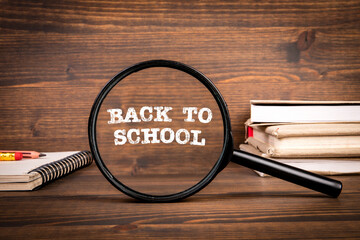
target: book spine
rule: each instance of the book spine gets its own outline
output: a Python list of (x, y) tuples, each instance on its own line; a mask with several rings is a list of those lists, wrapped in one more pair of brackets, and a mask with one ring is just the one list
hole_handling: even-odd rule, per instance
[(360, 136), (360, 124), (355, 124), (346, 123), (348, 124), (334, 123), (327, 124), (293, 124), (277, 125), (269, 126), (265, 127), (263, 131), (270, 135), (274, 136), (278, 138), (295, 137), (317, 137), (324, 136), (328, 137), (333, 136)]
[(32, 170), (28, 173), (35, 172), (36, 172), (40, 174), (42, 178), (42, 185), (59, 178), (64, 176), (76, 170), (91, 164), (93, 160), (93, 158), (91, 152), (87, 151), (84, 151), (77, 153), (67, 157), (54, 162), (49, 163)]

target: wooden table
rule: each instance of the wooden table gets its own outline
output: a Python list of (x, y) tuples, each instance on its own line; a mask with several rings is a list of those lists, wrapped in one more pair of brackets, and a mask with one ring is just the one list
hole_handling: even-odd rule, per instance
[[(107, 81), (123, 69), (138, 62), (153, 59), (168, 59), (182, 62), (196, 68), (212, 80), (221, 92), (229, 107), (235, 147), (244, 142), (244, 123), (249, 117), (249, 99), (308, 100), (360, 100), (360, 30), (360, 1), (329, 0), (321, 1), (270, 1), (266, 0), (254, 1), (169, 1), (126, 0), (122, 1), (20, 1), (0, 1), (0, 149), (25, 149), (43, 152), (81, 150), (89, 150), (87, 130), (88, 116), (95, 98)], [(231, 164), (205, 189), (198, 194), (182, 202), (163, 204), (147, 204), (134, 201), (115, 190), (99, 173), (95, 164), (34, 192), (0, 193), (0, 239), (56, 239), (77, 238), (81, 239), (186, 238), (250, 239), (255, 238), (289, 239), (320, 238), (360, 238), (359, 192), (360, 176), (337, 177), (345, 183), (344, 193), (336, 200), (273, 178), (259, 178), (251, 171)]]
[(47, 185), (38, 191), (28, 192), (0, 192), (0, 239), (145, 239), (149, 238), (160, 239), (182, 239), (186, 238), (199, 239), (339, 239), (360, 238), (360, 176), (335, 177), (343, 182), (344, 188), (339, 198), (335, 199), (274, 178), (261, 178), (249, 169), (231, 163), (228, 167), (216, 177), (210, 185), (197, 194), (181, 202), (169, 203), (142, 203), (125, 196), (110, 185), (100, 173), (95, 164)]

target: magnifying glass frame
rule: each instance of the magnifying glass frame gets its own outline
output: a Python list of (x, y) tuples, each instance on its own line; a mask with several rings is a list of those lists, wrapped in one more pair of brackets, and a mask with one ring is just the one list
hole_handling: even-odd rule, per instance
[[(217, 174), (226, 167), (230, 160), (240, 165), (259, 171), (328, 195), (332, 197), (337, 197), (341, 193), (342, 187), (342, 183), (338, 181), (293, 167), (285, 164), (258, 156), (239, 150), (234, 150), (233, 145), (233, 140), (231, 132), (230, 118), (226, 104), (220, 93), (212, 82), (203, 74), (191, 67), (178, 62), (166, 60), (151, 60), (134, 65), (122, 71), (106, 84), (94, 102), (89, 119), (89, 144), (98, 168), (111, 184), (124, 193), (134, 198), (149, 202), (168, 202), (183, 199), (192, 195), (199, 191), (212, 181)], [(142, 193), (134, 190), (128, 187), (116, 179), (107, 168), (98, 150), (96, 135), (96, 123), (100, 108), (104, 100), (113, 87), (130, 74), (137, 72), (141, 70), (155, 67), (161, 67), (177, 69), (192, 76), (202, 83), (210, 92), (216, 101), (222, 116), (224, 133), (223, 146), (220, 156), (213, 167), (205, 177), (193, 186), (183, 191), (174, 194), (166, 195), (151, 195)]]
[[(152, 60), (139, 63), (123, 70), (107, 83), (97, 97), (91, 110), (88, 126), (89, 142), (93, 156), (98, 167), (107, 180), (116, 188), (126, 194), (132, 197), (143, 201), (152, 202), (167, 202), (184, 199), (196, 193), (209, 184), (220, 171), (227, 166), (233, 154), (233, 140), (231, 132), (231, 125), (227, 106), (219, 91), (215, 86), (205, 75), (193, 68), (182, 63), (168, 60)], [(98, 150), (96, 131), (97, 120), (100, 108), (104, 100), (111, 90), (122, 80), (131, 74), (146, 69), (156, 67), (162, 67), (175, 69), (186, 73), (192, 76), (202, 83), (207, 88), (214, 98), (218, 106), (222, 116), (224, 133), (223, 146), (220, 156), (213, 167), (205, 177), (193, 186), (183, 191), (174, 194), (164, 195), (151, 195), (142, 193), (134, 190), (125, 185), (113, 176), (104, 162)]]

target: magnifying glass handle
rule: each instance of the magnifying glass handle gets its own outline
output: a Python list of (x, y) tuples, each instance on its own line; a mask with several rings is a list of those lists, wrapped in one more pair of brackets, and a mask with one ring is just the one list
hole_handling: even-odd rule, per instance
[(233, 155), (231, 161), (243, 166), (265, 173), (278, 178), (282, 179), (313, 190), (326, 194), (332, 197), (338, 197), (341, 192), (342, 188), (342, 182), (335, 180), (322, 176), (297, 168), (281, 163), (252, 154), (239, 150), (234, 150)]

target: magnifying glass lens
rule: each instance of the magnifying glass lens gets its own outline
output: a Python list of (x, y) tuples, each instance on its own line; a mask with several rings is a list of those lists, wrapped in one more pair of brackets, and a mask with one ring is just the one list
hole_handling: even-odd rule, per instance
[(158, 196), (175, 194), (186, 190), (197, 184), (208, 175), (219, 160), (224, 144), (224, 125), (220, 109), (213, 95), (205, 85), (190, 74), (173, 68), (161, 67), (152, 67), (130, 74), (116, 83), (104, 98), (99, 110), (96, 123), (96, 136), (98, 153), (111, 176), (131, 190), (145, 194)]

